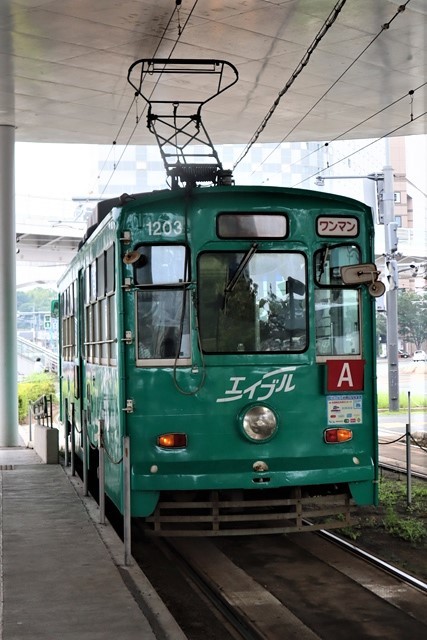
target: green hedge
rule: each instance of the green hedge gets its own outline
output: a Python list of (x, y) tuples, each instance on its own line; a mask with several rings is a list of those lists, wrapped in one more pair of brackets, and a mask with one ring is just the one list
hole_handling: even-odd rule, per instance
[[(411, 408), (415, 410), (418, 409), (422, 409), (426, 407), (426, 401), (425, 397), (421, 395), (411, 394)], [(389, 400), (388, 393), (384, 391), (380, 391), (377, 395), (378, 401), (378, 410), (388, 410), (389, 404)], [(399, 407), (401, 410), (408, 409), (408, 396), (406, 392), (401, 392), (399, 395)]]
[(34, 373), (18, 384), (18, 402), (19, 422), (22, 423), (27, 419), (30, 401), (34, 402), (42, 396), (52, 394), (53, 401), (55, 402), (55, 389), (56, 375), (49, 373)]

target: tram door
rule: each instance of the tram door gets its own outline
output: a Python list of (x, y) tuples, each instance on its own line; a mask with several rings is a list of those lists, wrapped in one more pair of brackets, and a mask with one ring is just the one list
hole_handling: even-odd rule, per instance
[(73, 329), (75, 345), (73, 367), (73, 393), (70, 399), (71, 405), (71, 458), (72, 472), (74, 471), (75, 455), (82, 458), (83, 452), (83, 421), (84, 405), (83, 390), (84, 386), (82, 383), (84, 345), (83, 344), (83, 328), (81, 322), (81, 310), (84, 309), (83, 288), (83, 270), (79, 270), (78, 278), (74, 284), (75, 288), (74, 293), (74, 329)]
[(65, 450), (66, 464), (68, 464), (69, 453), (71, 453), (72, 472), (74, 472), (75, 454), (79, 455), (82, 445), (82, 404), (81, 391), (82, 385), (81, 378), (82, 370), (81, 329), (79, 320), (81, 311), (81, 274), (60, 294), (60, 312), (61, 332), (60, 337), (61, 377), (60, 381), (63, 404), (63, 418), (65, 429)]

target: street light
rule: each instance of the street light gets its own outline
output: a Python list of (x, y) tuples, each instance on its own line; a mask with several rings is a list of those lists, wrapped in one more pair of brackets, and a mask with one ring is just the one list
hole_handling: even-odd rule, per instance
[[(395, 256), (397, 252), (397, 240), (396, 225), (394, 214), (393, 170), (391, 166), (385, 166), (382, 173), (373, 173), (362, 176), (317, 176), (315, 182), (316, 186), (324, 186), (325, 180), (338, 179), (369, 179), (377, 182), (378, 223), (384, 225), (385, 241), (385, 262), (388, 271), (387, 275), (388, 287), (386, 294), (387, 316), (387, 347), (388, 369), (389, 411), (399, 411), (398, 346), (397, 303), (398, 281), (398, 271)], [(378, 184), (383, 182), (381, 194)]]
[(326, 176), (326, 177), (319, 175), (316, 177), (315, 182), (316, 186), (324, 187), (325, 180), (337, 179), (341, 180), (346, 179), (369, 179), (378, 182), (384, 179), (384, 173), (373, 173), (366, 175), (360, 176), (356, 175), (342, 176)]
[[(375, 172), (367, 175), (354, 175), (332, 176), (326, 176), (318, 175), (315, 180), (315, 185), (319, 187), (325, 187), (325, 180), (347, 180), (351, 179), (364, 180), (370, 180), (376, 183), (375, 195), (376, 203), (375, 208), (371, 194), (368, 199), (368, 202), (372, 207), (377, 215), (377, 221), (379, 224), (383, 224), (383, 197), (384, 189), (383, 185), (384, 181), (384, 174)], [(366, 192), (365, 197), (366, 199)]]

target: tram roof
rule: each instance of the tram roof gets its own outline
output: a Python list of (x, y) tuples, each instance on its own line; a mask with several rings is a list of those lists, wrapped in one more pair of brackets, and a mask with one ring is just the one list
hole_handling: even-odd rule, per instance
[[(154, 144), (142, 116), (134, 133), (136, 113), (133, 90), (126, 80), (128, 68), (136, 59), (156, 57), (225, 59), (237, 67), (240, 79), (231, 89), (206, 105), (204, 119), (208, 131), (215, 144), (248, 142), (283, 91), (283, 97), (259, 137), (258, 142), (299, 141), (368, 138), (381, 136), (422, 134), (427, 132), (427, 119), (421, 116), (427, 104), (425, 42), (426, 0), (346, 0), (329, 30), (325, 25), (338, 0), (237, 0), (227, 3), (199, 0), (195, 2), (164, 0), (126, 0), (120, 3), (109, 0), (94, 0), (82, 3), (78, 0), (5, 0), (0, 6), (0, 104), (1, 124), (15, 124), (17, 141), (81, 143)], [(187, 84), (189, 97), (195, 95), (200, 87), (200, 79), (195, 75)], [(138, 109), (140, 117), (144, 106), (140, 100)], [(172, 84), (167, 90), (174, 99)], [(308, 63), (298, 72), (305, 58)]]

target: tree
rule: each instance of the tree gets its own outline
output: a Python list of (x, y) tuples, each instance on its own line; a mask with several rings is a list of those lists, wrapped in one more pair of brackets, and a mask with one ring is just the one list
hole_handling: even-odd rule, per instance
[(44, 329), (44, 321), (43, 314), (50, 314), (52, 300), (56, 300), (58, 295), (56, 291), (52, 289), (47, 289), (40, 287), (27, 291), (17, 291), (16, 297), (17, 303), (17, 327), (18, 331), (35, 331)]
[(418, 295), (414, 292), (405, 290), (400, 290), (398, 294), (398, 318), (399, 334), (404, 340), (415, 344), (416, 348), (420, 349), (422, 345), (427, 339), (427, 296), (423, 294)]
[(17, 311), (20, 312), (43, 311), (49, 314), (51, 306), (51, 300), (56, 299), (58, 294), (54, 289), (47, 289), (40, 287), (24, 292), (25, 291), (17, 291)]
[(376, 317), (376, 337), (377, 349), (378, 355), (383, 355), (381, 345), (386, 343), (387, 325), (386, 316), (384, 312), (377, 312)]

